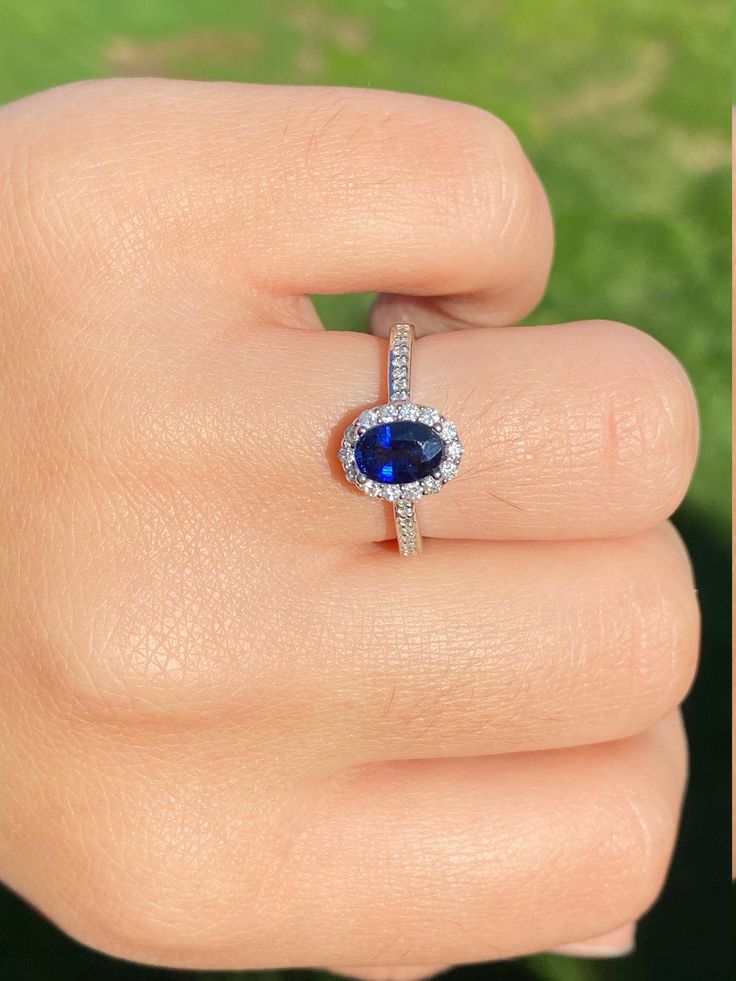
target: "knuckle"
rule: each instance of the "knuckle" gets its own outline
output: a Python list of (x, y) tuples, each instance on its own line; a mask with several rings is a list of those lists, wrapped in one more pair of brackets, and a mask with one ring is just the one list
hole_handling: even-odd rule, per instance
[(679, 818), (679, 800), (675, 801), (654, 776), (638, 774), (635, 781), (630, 780), (624, 785), (610, 789), (604, 802), (609, 823), (602, 843), (603, 859), (607, 879), (611, 887), (611, 907), (628, 920), (636, 920), (655, 902), (664, 884), (674, 844)]
[(148, 205), (132, 170), (126, 167), (121, 151), (120, 131), (131, 128), (119, 117), (125, 114), (127, 81), (115, 79), (72, 83), (42, 92), (6, 107), (3, 146), (0, 152), (7, 187), (6, 206), (12, 210), (13, 222), (6, 225), (11, 247), (29, 256), (32, 272), (42, 269), (45, 277), (53, 276), (57, 288), (78, 289), (89, 276), (89, 261), (94, 261), (96, 269), (119, 275), (128, 272), (132, 258), (139, 260), (144, 248), (144, 225), (142, 219)]
[(605, 325), (634, 334), (630, 350), (631, 361), (607, 390), (603, 423), (606, 446), (605, 458), (612, 492), (631, 494), (632, 486), (639, 488), (638, 499), (633, 499), (633, 510), (639, 505), (648, 525), (668, 517), (680, 502), (687, 488), (691, 476), (697, 442), (697, 411), (692, 387), (684, 371), (673, 355), (652, 338), (632, 328), (619, 325)]
[(142, 963), (180, 965), (206, 945), (201, 922), (187, 913), (192, 887), (179, 875), (175, 884), (169, 877), (153, 871), (150, 864), (135, 864), (130, 851), (122, 855), (106, 855), (102, 869), (88, 885), (87, 909), (81, 910), (79, 926), (69, 932), (94, 949), (109, 956), (134, 960)]
[(640, 564), (633, 592), (629, 589), (623, 608), (630, 613), (626, 633), (628, 639), (627, 676), (627, 690), (631, 691), (633, 678), (637, 697), (631, 700), (629, 726), (624, 734), (641, 731), (660, 719), (684, 699), (692, 683), (697, 665), (700, 625), (700, 612), (690, 570), (684, 558), (673, 558), (672, 550), (662, 547), (660, 540), (634, 543), (633, 561)]
[(406, 172), (413, 174), (410, 190), (415, 212), (429, 233), (418, 236), (418, 245), (425, 240), (431, 248), (433, 292), (440, 292), (446, 279), (448, 291), (476, 287), (478, 255), (494, 255), (497, 279), (515, 279), (515, 265), (530, 266), (530, 248), (536, 254), (535, 241), (551, 237), (551, 216), (544, 191), (515, 133), (493, 114), (471, 105), (431, 99), (405, 105), (380, 132), (380, 158), (374, 165), (383, 172), (388, 158), (396, 175), (396, 184), (406, 196)]
[[(74, 932), (88, 944), (110, 955), (170, 966), (207, 966), (234, 947), (246, 963), (268, 955), (279, 927), (279, 912), (290, 887), (294, 832), (293, 822), (281, 814), (293, 805), (288, 794), (267, 796), (251, 781), (245, 801), (210, 775), (205, 790), (188, 776), (177, 787), (128, 785), (110, 803), (110, 813), (104, 826), (87, 829), (88, 851), (94, 861), (93, 866), (81, 855), (86, 888), (79, 926)], [(138, 805), (131, 813), (130, 802)]]
[[(168, 963), (174, 960), (191, 958), (198, 951), (216, 946), (214, 938), (208, 936), (208, 927), (197, 917), (195, 907), (202, 911), (211, 907), (211, 900), (181, 872), (174, 876), (151, 870), (150, 863), (138, 865), (122, 873), (118, 870), (113, 882), (100, 884), (95, 917), (99, 942), (106, 953), (116, 956), (129, 956), (153, 963)], [(114, 907), (107, 897), (115, 895)], [(130, 854), (121, 858), (130, 864)]]
[(589, 871), (595, 866), (596, 886), (605, 885), (591, 897), (598, 911), (616, 918), (620, 922), (637, 919), (654, 903), (662, 888), (669, 866), (678, 829), (687, 771), (687, 749), (684, 732), (678, 720), (670, 718), (645, 734), (608, 744), (598, 783), (592, 787), (587, 803), (593, 827), (581, 855), (582, 866)]
[(250, 619), (242, 597), (243, 556), (216, 505), (187, 502), (185, 491), (171, 497), (154, 489), (105, 493), (74, 489), (74, 512), (54, 519), (59, 547), (40, 558), (46, 588), (38, 611), (47, 645), (44, 661), (48, 687), (73, 701), (89, 717), (150, 717), (164, 713), (185, 714), (213, 701), (225, 710), (239, 700), (242, 708), (257, 708), (257, 696), (247, 694), (255, 687), (265, 697), (263, 672), (269, 670), (258, 657), (260, 631)]
[(510, 269), (517, 260), (526, 264), (528, 249), (545, 225), (551, 227), (548, 204), (540, 183), (517, 137), (505, 123), (489, 113), (473, 107), (463, 107), (449, 132), (452, 141), (446, 153), (452, 165), (448, 168), (445, 225), (452, 237), (454, 246), (475, 256), (479, 254), (499, 255), (499, 245), (503, 246), (504, 266)]
[(486, 201), (490, 210), (496, 217), (496, 233), (513, 230), (512, 218), (519, 217), (518, 212), (546, 204), (546, 200), (541, 192), (541, 185), (528, 159), (522, 144), (512, 129), (499, 118), (485, 111), (471, 107), (466, 127), (465, 151), (467, 155), (469, 186), (481, 202)]
[[(82, 176), (74, 174), (88, 154), (89, 146), (81, 131), (88, 109), (94, 108), (98, 90), (110, 83), (96, 82), (92, 83), (73, 83), (44, 91), (7, 106), (2, 110), (3, 136), (0, 152), (6, 175), (16, 178), (21, 193), (15, 196), (19, 200), (24, 199), (29, 211), (39, 198), (49, 187), (58, 191), (58, 176)], [(91, 135), (87, 121), (87, 136)]]

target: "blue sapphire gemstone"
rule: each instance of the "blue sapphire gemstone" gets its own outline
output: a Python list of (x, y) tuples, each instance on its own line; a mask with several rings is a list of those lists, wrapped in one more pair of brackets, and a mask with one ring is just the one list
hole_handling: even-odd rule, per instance
[(443, 443), (438, 433), (426, 424), (408, 421), (397, 421), (380, 425), (370, 429), (359, 438), (355, 448), (355, 461), (358, 469), (370, 479), (388, 484), (404, 484), (420, 480), (430, 475), (438, 469), (442, 461)]

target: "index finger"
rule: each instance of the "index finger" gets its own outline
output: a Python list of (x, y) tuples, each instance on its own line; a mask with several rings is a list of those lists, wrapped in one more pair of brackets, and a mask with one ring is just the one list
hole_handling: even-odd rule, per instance
[(45, 93), (3, 111), (10, 147), (19, 145), (13, 120), (23, 129), (21, 143), (33, 142), (28, 178), (44, 200), (35, 206), (63, 240), (83, 226), (121, 274), (135, 263), (168, 271), (175, 263), (213, 271), (223, 282), (280, 295), (371, 291), (443, 297), (443, 314), (450, 316), (456, 296), (466, 323), (476, 302), (486, 324), (507, 324), (524, 316), (538, 303), (545, 286), (552, 257), (552, 223), (544, 189), (515, 136), (501, 120), (478, 108), (427, 97), (371, 90), (130, 79), (78, 84)]

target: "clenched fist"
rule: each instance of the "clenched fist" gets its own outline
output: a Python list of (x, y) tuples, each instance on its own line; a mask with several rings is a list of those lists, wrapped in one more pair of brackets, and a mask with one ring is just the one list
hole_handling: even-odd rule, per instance
[[(72, 85), (0, 109), (1, 565), (0, 877), (71, 935), (112, 955), (163, 965), (224, 969), (301, 965), (428, 966), (517, 955), (601, 936), (636, 920), (658, 895), (672, 849), (685, 777), (685, 746), (676, 707), (689, 687), (697, 657), (698, 615), (688, 558), (668, 519), (687, 489), (697, 446), (696, 409), (684, 371), (662, 347), (632, 327), (600, 321), (518, 328), (543, 293), (551, 260), (553, 228), (543, 189), (514, 136), (497, 119), (473, 107), (386, 92), (131, 80)], [(397, 556), (391, 508), (362, 495), (344, 480), (336, 457), (343, 428), (359, 409), (385, 400), (386, 330), (399, 319), (417, 324), (413, 396), (457, 421), (466, 452), (458, 479), (419, 505), (425, 550), (417, 559)], [(371, 335), (324, 332), (308, 294), (379, 290)]]

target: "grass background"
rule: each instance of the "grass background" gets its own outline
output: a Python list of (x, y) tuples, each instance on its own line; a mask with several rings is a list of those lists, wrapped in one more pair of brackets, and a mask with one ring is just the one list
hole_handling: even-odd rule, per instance
[[(548, 188), (557, 222), (557, 259), (546, 300), (529, 321), (541, 323), (592, 317), (619, 319), (647, 329), (677, 353), (695, 381), (703, 417), (703, 448), (693, 488), (677, 519), (694, 555), (705, 617), (703, 670), (686, 710), (693, 751), (693, 775), (681, 839), (666, 894), (641, 926), (637, 955), (611, 964), (540, 956), (513, 963), (457, 969), (457, 980), (526, 981), (719, 981), (730, 976), (728, 899), (729, 773), (730, 448), (729, 161), (729, 5), (721, 0), (455, 0), (201, 0), (0, 0), (0, 103), (73, 79), (121, 74), (150, 74), (208, 79), (373, 86), (419, 92), (475, 103), (494, 111), (515, 128)], [(15, 897), (0, 892), (0, 977), (9, 981), (236, 979), (263, 980), (257, 975), (164, 973), (107, 960), (70, 942)], [(356, 328), (364, 324), (370, 296), (319, 298), (318, 307), (330, 328)], [(296, 977), (315, 978), (310, 972), (285, 972)]]

